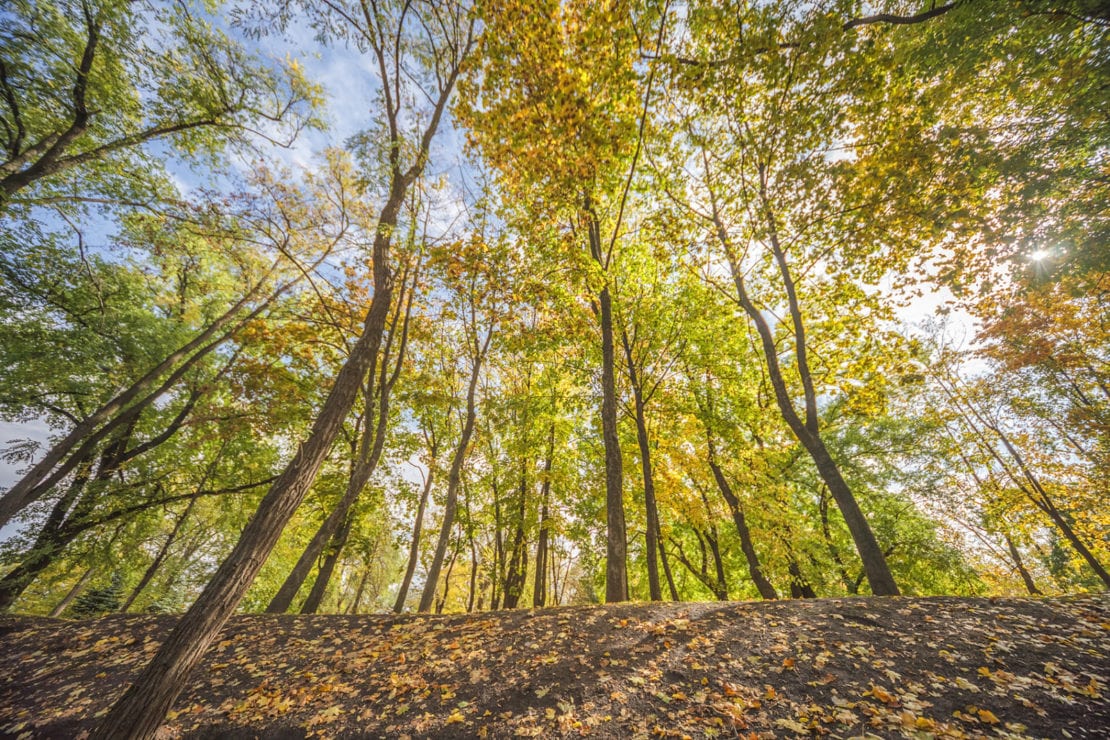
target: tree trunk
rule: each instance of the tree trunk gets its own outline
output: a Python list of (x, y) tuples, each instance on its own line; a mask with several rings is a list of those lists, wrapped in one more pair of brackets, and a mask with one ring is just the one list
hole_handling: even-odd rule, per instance
[(800, 570), (800, 567), (793, 555), (794, 554), (788, 554), (788, 571), (791, 577), (790, 586), (791, 598), (816, 598), (816, 594), (811, 585)]
[(826, 487), (821, 493), (819, 504), (819, 513), (821, 521), (823, 535), (828, 550), (836, 566), (839, 575), (848, 593), (855, 595), (859, 591), (856, 583), (850, 576), (834, 542), (832, 536), (828, 512), (828, 492)]
[[(602, 342), (602, 427), (605, 455), (606, 525), (607, 530), (606, 551), (606, 601), (611, 603), (628, 600), (627, 569), (627, 540), (623, 496), (623, 462), (619, 443), (616, 388), (616, 365), (614, 327), (611, 296), (608, 283), (601, 290), (598, 297), (598, 309)], [(603, 255), (599, 220), (593, 209), (592, 201), (588, 195), (584, 203), (588, 224), (588, 236), (590, 253), (597, 265), (607, 272), (607, 264)]]
[(541, 489), (541, 506), (536, 557), (535, 576), (533, 592), (533, 607), (540, 608), (546, 605), (547, 589), (548, 543), (549, 538), (548, 527), (548, 511), (551, 483), (551, 472), (554, 450), (555, 426), (553, 421), (549, 429), (547, 454), (544, 463), (544, 477)]
[(95, 572), (95, 567), (90, 567), (73, 586), (66, 595), (52, 610), (48, 616), (55, 618), (60, 617), (65, 610), (87, 586)]
[(343, 367), (339, 372), (307, 439), (298, 447), (297, 452), (265, 496), (228, 557), (221, 564), (202, 593), (176, 625), (149, 664), (105, 716), (92, 736), (95, 740), (118, 738), (151, 738), (183, 688), (193, 667), (199, 662), (245, 594), (310, 487), (352, 407), (365, 377), (373, 371), (389, 312), (394, 281), (389, 265), (390, 238), (409, 182), (395, 173), (389, 196), (381, 212), (372, 250), (375, 288), (362, 333)]
[(646, 541), (645, 554), (647, 565), (650, 599), (654, 601), (662, 601), (662, 592), (656, 555), (659, 550), (659, 534), (660, 530), (658, 510), (656, 502), (649, 441), (645, 413), (645, 405), (639, 376), (632, 352), (632, 348), (626, 332), (622, 330), (622, 342), (625, 352), (627, 369), (633, 394), (638, 445), (640, 453), (645, 504), (646, 524)]
[(607, 534), (606, 603), (626, 601), (628, 597), (627, 570), (627, 540), (623, 500), (623, 464), (617, 426), (617, 404), (615, 382), (615, 359), (611, 300), (608, 285), (601, 292), (599, 298), (601, 318), (602, 344), (602, 420), (606, 476), (606, 512)]
[(774, 587), (762, 572), (760, 563), (739, 499), (732, 490), (720, 467), (713, 458), (714, 452), (711, 444), (709, 464), (718, 488), (729, 508), (736, 528), (741, 541), (741, 548), (747, 562), (749, 574), (762, 598), (770, 600), (777, 599), (778, 595)]
[(370, 570), (367, 564), (364, 568), (363, 573), (359, 581), (354, 598), (348, 609), (348, 614), (357, 614), (363, 597), (366, 584), (369, 577)]
[(473, 358), (467, 394), (465, 419), (459, 440), (456, 446), (448, 476), (448, 482), (444, 512), (439, 537), (417, 611), (427, 612), (433, 605), (437, 585), (449, 542), (456, 515), (458, 494), (464, 464), (468, 453), (470, 440), (473, 433), (476, 416), (476, 391), (483, 360), (493, 335), (492, 326), (488, 332), (481, 347), (477, 347), (477, 330), (475, 326), (475, 353)]
[[(389, 350), (394, 338), (398, 316), (405, 293), (403, 276), (397, 311), (393, 318), (392, 329), (381, 358), (380, 378), (377, 382), (377, 395), (378, 405), (375, 425), (372, 435), (369, 428), (372, 417), (371, 395), (366, 390), (365, 424), (355, 464), (352, 468), (344, 494), (320, 526), (267, 608), (267, 613), (284, 613), (288, 611), (312, 568), (319, 559), (326, 545), (335, 535), (365, 488), (379, 461), (384, 448), (391, 390), (399, 376), (404, 357), (413, 297), (416, 291), (416, 275), (408, 295), (408, 305), (401, 330), (401, 339), (392, 374), (387, 373)], [(371, 364), (371, 376), (376, 367)]]
[(804, 326), (793, 280), (777, 237), (775, 221), (767, 205), (764, 185), (761, 190), (769, 228), (769, 238), (784, 286), (795, 337), (795, 365), (805, 393), (805, 421), (799, 416), (782, 372), (773, 330), (762, 313), (753, 303), (746, 289), (743, 272), (719, 215), (715, 199), (713, 203), (713, 216), (718, 238), (725, 250), (740, 303), (759, 334), (770, 381), (783, 419), (813, 459), (819, 473), (841, 511), (862, 561), (872, 592), (876, 595), (898, 595), (899, 591), (878, 543), (856, 500), (821, 438), (815, 390), (809, 368)]
[(393, 607), (393, 611), (398, 614), (402, 612), (407, 599), (409, 590), (419, 559), (419, 549), (423, 520), (434, 475), (434, 466), (435, 453), (433, 448), (431, 455), (432, 463), (429, 468), (420, 497), (413, 527), (413, 531), (406, 570)]
[[(278, 297), (302, 278), (298, 278), (279, 287), (257, 307), (221, 335), (215, 336), (239, 314), (262, 287), (262, 281), (192, 340), (168, 356), (122, 392), (98, 408), (78, 424), (0, 498), (0, 526), (6, 524), (14, 515), (46, 493), (90, 454), (95, 445), (123, 424), (133, 424), (139, 415), (180, 380), (188, 369), (214, 350), (260, 313)], [(159, 378), (180, 362), (181, 363), (160, 386), (142, 396)], [(266, 277), (277, 267), (275, 263)]]
[(718, 600), (724, 601), (728, 601), (728, 591), (727, 582), (720, 550), (718, 535), (716, 527), (711, 525), (705, 534), (705, 538), (710, 547), (710, 549), (713, 559), (717, 586), (713, 590)]
[(461, 543), (460, 539), (456, 536), (455, 541), (455, 546), (452, 551), (452, 555), (447, 565), (443, 580), (443, 590), (441, 596), (436, 600), (435, 611), (437, 615), (442, 614), (446, 601), (448, 595), (451, 575), (459, 554)]
[(1025, 566), (1019, 551), (1012, 539), (1009, 535), (1004, 535), (1009, 552), (1011, 556), (1027, 590), (1030, 595), (1043, 595), (1036, 585), (1031, 575)]
[(192, 497), (181, 515), (177, 518), (174, 527), (165, 540), (158, 553), (146, 570), (138, 583), (120, 608), (120, 612), (127, 612), (134, 602), (150, 582), (166, 558), (172, 545), (176, 541), (177, 537), (196, 503), (197, 499)]
[(333, 536), (326, 551), (325, 557), (312, 588), (300, 611), (301, 614), (315, 614), (323, 600), (343, 548), (349, 536), (353, 523), (353, 516), (349, 513), (342, 526)]
[(528, 463), (526, 458), (521, 463), (521, 480), (519, 492), (519, 503), (515, 525), (512, 547), (508, 560), (508, 567), (505, 578), (502, 608), (512, 609), (517, 607), (525, 585), (528, 556), (525, 529), (527, 505), (527, 495), (529, 484), (527, 475)]

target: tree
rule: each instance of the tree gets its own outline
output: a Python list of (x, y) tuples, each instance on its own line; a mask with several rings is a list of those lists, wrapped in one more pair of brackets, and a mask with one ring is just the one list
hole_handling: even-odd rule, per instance
[[(233, 550), (138, 679), (117, 702), (98, 728), (95, 737), (152, 737), (191, 671), (235, 608), (306, 493), (330, 448), (366, 376), (374, 369), (392, 298), (393, 277), (390, 265), (390, 243), (406, 193), (426, 167), (432, 141), (473, 40), (473, 23), (465, 6), (445, 2), (411, 9), (363, 5), (360, 19), (339, 13), (331, 22), (342, 23), (370, 49), (378, 65), (389, 144), (389, 182), (373, 240), (374, 293), (361, 334), (336, 379), (308, 437), (267, 494)], [(436, 53), (430, 57), (431, 110), (407, 162), (400, 117), (402, 80), (407, 79), (413, 34), (421, 34)], [(438, 35), (430, 36), (432, 28), (442, 29)]]
[(310, 119), (310, 108), (319, 92), (305, 81), (295, 60), (278, 69), (259, 61), (205, 19), (205, 9), (184, 3), (162, 6), (148, 2), (61, 0), (54, 2), (15, 2), (5, 7), (0, 60), (0, 125), (4, 152), (0, 172), (0, 213), (16, 205), (60, 201), (93, 201), (99, 199), (148, 203), (161, 187), (154, 177), (160, 169), (144, 147), (164, 139), (184, 153), (214, 152), (263, 138), (289, 145)]

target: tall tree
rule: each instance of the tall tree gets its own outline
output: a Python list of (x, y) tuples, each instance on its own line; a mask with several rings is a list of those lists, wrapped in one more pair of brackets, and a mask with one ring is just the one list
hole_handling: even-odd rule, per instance
[[(444, 2), (418, 6), (362, 5), (359, 16), (349, 15), (336, 5), (324, 10), (318, 19), (343, 30), (341, 38), (355, 37), (371, 51), (379, 72), (388, 148), (388, 183), (372, 245), (374, 292), (362, 333), (339, 373), (309, 435), (261, 503), (230, 555), (225, 559), (199, 598), (183, 617), (146, 668), (98, 726), (94, 737), (151, 738), (194, 667), (242, 598), (287, 523), (303, 499), (341, 427), (367, 374), (373, 372), (392, 300), (393, 278), (390, 256), (391, 239), (406, 193), (427, 166), (432, 140), (437, 131), (463, 63), (473, 44), (473, 21), (466, 5)], [(405, 138), (401, 114), (405, 101), (401, 86), (409, 79), (431, 79), (425, 91), (431, 106), (412, 143)], [(435, 53), (417, 52), (413, 45), (426, 45)], [(426, 62), (431, 68), (421, 72), (420, 62)]]

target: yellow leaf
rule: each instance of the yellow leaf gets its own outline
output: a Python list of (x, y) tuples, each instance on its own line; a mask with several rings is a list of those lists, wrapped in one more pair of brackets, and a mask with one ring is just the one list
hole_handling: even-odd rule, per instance
[(990, 711), (985, 709), (979, 709), (977, 713), (981, 720), (989, 724), (997, 724), (1001, 721)]

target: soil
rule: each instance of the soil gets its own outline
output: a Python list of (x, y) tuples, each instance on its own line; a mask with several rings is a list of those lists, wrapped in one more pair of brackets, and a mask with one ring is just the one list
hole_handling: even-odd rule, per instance
[[(1057, 599), (868, 598), (745, 602), (638, 604), (508, 611), (446, 616), (240, 616), (233, 619), (198, 669), (160, 732), (164, 738), (637, 737), (1110, 737), (1110, 596), (1098, 595)], [(82, 621), (13, 616), (0, 618), (0, 738), (79, 738), (89, 731), (158, 647), (177, 617), (117, 615)]]

